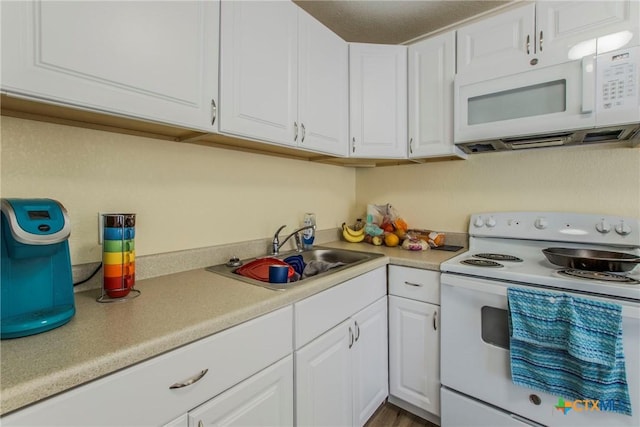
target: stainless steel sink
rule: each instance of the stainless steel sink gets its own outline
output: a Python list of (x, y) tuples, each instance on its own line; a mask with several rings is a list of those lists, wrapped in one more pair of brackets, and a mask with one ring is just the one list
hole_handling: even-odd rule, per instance
[[(283, 260), (293, 255), (301, 255), (306, 265), (313, 261), (321, 261), (329, 263), (343, 263), (344, 265), (332, 268), (328, 270), (309, 277), (303, 278), (284, 284), (275, 284), (264, 282), (240, 275), (236, 271), (240, 266), (229, 266), (226, 264), (220, 264), (212, 266), (206, 268), (208, 271), (248, 283), (274, 290), (284, 290), (299, 286), (317, 277), (323, 277), (353, 266), (361, 264), (370, 260), (384, 256), (383, 254), (356, 251), (323, 247), (316, 247), (313, 249), (304, 251), (299, 253), (294, 251), (283, 253), (272, 257)], [(259, 258), (255, 257), (242, 260), (243, 265)]]

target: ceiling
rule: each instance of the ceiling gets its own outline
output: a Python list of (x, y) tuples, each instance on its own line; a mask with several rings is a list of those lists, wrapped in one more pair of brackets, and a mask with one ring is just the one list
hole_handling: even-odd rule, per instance
[(299, 6), (317, 19), (345, 40), (351, 42), (390, 44), (399, 44), (438, 30), (484, 12), (514, 2), (510, 0), (347, 0), (292, 0)]

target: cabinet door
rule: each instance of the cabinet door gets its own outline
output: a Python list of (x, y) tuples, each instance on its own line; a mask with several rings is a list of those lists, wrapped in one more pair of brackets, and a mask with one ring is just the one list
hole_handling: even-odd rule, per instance
[(439, 327), (438, 306), (389, 295), (389, 360), (390, 394), (400, 399), (436, 415), (440, 415), (440, 410)]
[(303, 10), (300, 8), (298, 25), (299, 61), (298, 113), (299, 133), (299, 147), (310, 150), (342, 156), (348, 156), (348, 44)]
[(213, 104), (217, 99), (219, 1), (176, 1), (149, 2), (141, 1), (29, 1), (2, 3), (2, 89), (7, 92), (48, 102), (182, 126), (212, 132)]
[(476, 82), (529, 69), (530, 54), (534, 53), (535, 43), (534, 39), (535, 11), (535, 4), (531, 3), (526, 5), (477, 22), (463, 27), (457, 30), (457, 74), (462, 75), (472, 75)]
[(210, 426), (293, 426), (293, 365), (292, 356), (289, 356), (237, 385), (194, 410), (189, 412), (189, 426)]
[(330, 330), (302, 348), (295, 353), (296, 379), (296, 417), (297, 425), (306, 426), (347, 426), (352, 424), (353, 417), (352, 390), (352, 360), (351, 349), (354, 340), (353, 329), (353, 321), (349, 319)]
[(409, 103), (409, 158), (448, 156), (455, 155), (459, 157), (467, 157), (464, 153), (454, 145), (453, 132), (453, 103), (455, 68), (455, 32), (450, 32), (439, 36), (430, 38), (409, 46), (408, 50), (409, 58), (409, 67), (408, 71), (409, 83), (408, 97)]
[(220, 131), (226, 133), (289, 145), (297, 145), (297, 6), (291, 2), (279, 1), (223, 1), (221, 7), (220, 102)]
[(388, 396), (388, 378), (387, 303), (386, 298), (382, 297), (375, 303), (353, 316), (355, 334), (352, 352), (354, 361), (353, 366), (354, 416), (352, 426), (363, 426)]
[(597, 53), (602, 53), (637, 44), (640, 39), (638, 32), (640, 26), (639, 1), (624, 0), (622, 1), (544, 1), (536, 3), (536, 50), (540, 58), (545, 61), (540, 65), (551, 65)]
[(374, 158), (406, 158), (407, 150), (407, 46), (383, 45), (352, 43), (349, 48), (350, 74), (350, 131), (351, 157)]

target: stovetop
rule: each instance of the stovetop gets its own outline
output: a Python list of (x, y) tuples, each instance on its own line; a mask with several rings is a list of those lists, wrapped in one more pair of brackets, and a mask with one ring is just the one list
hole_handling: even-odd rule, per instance
[[(602, 280), (605, 274), (596, 279), (588, 279), (558, 273), (566, 268), (550, 263), (541, 250), (552, 247), (585, 248), (623, 252), (640, 256), (640, 221), (636, 219), (579, 214), (528, 212), (506, 212), (504, 213), (478, 214), (472, 215), (469, 227), (469, 250), (443, 263), (441, 267), (443, 273), (455, 273), (496, 280), (544, 286), (575, 291), (640, 300), (640, 266), (628, 273), (613, 273), (625, 276), (625, 280), (610, 282)], [(620, 227), (621, 235), (615, 228), (622, 222), (624, 228)], [(497, 258), (486, 254), (499, 254)], [(603, 233), (597, 229), (601, 228), (608, 231)]]

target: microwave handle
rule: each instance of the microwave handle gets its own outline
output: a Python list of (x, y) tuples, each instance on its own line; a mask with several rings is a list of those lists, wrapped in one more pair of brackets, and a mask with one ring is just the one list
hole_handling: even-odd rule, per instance
[(582, 98), (581, 113), (592, 113), (594, 110), (596, 85), (595, 64), (595, 56), (587, 56), (582, 59)]

